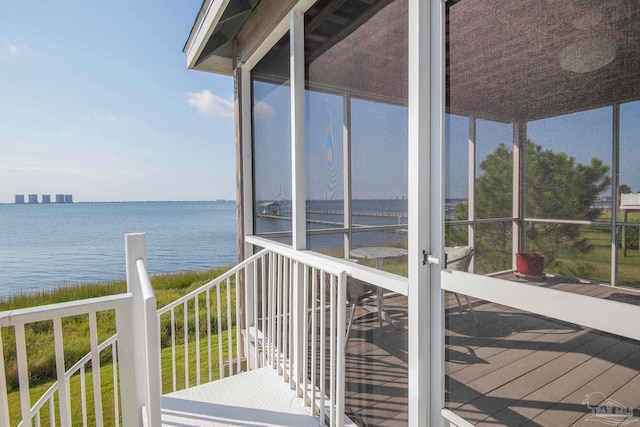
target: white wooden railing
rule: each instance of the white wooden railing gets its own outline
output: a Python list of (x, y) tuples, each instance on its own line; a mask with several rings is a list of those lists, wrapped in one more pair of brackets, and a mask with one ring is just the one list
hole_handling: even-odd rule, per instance
[[(155, 295), (147, 277), (144, 234), (126, 235), (128, 293), (118, 295), (4, 312), (0, 313), (0, 329), (13, 328), (15, 337), (15, 356), (18, 374), (20, 409), (21, 421), (12, 424), (22, 426), (42, 425), (67, 427), (82, 422), (83, 426), (104, 426), (105, 418), (112, 419), (115, 426), (125, 426), (160, 425), (160, 348)], [(56, 380), (32, 406), (28, 367), (28, 349), (26, 343), (26, 325), (44, 321), (53, 321)], [(83, 315), (89, 316), (90, 352), (65, 371), (63, 319)], [(113, 414), (104, 414), (102, 404), (105, 391), (102, 386), (100, 354), (107, 349), (111, 349), (112, 357), (113, 393)], [(0, 330), (0, 426), (12, 426), (10, 419), (2, 338)], [(97, 312), (115, 311), (117, 334), (100, 343), (98, 341)], [(71, 410), (71, 378), (79, 374), (81, 411), (77, 414)], [(90, 362), (91, 369), (93, 397), (86, 388), (86, 371)], [(89, 419), (88, 404), (91, 400), (93, 404), (93, 419)], [(48, 405), (48, 414), (41, 413)]]
[[(118, 331), (127, 330), (132, 323), (131, 310), (132, 293), (10, 311), (0, 313), (0, 329), (13, 328), (15, 336), (16, 361), (18, 374), (21, 420), (20, 425), (33, 425), (34, 419), (37, 426), (41, 424), (40, 411), (45, 403), (49, 403), (49, 425), (56, 425), (56, 411), (59, 417), (59, 425), (70, 426), (72, 422), (69, 379), (80, 369), (83, 407), (82, 416), (84, 421), (86, 417), (87, 394), (84, 385), (84, 369), (89, 360), (92, 366), (93, 398), (95, 419), (89, 423), (99, 427), (103, 425), (101, 376), (100, 369), (100, 352), (114, 343), (114, 339), (110, 338), (101, 344), (98, 343), (97, 312), (115, 310), (116, 326)], [(29, 324), (43, 321), (53, 321), (54, 340), (57, 382), (31, 407), (25, 326)], [(91, 352), (75, 364), (69, 371), (65, 371), (64, 346), (62, 319), (81, 315), (89, 315), (89, 337)], [(121, 414), (124, 425), (134, 425), (137, 417), (135, 405), (135, 389), (121, 371), (119, 380), (122, 406), (117, 409)], [(0, 425), (10, 426), (9, 410), (6, 383), (2, 337), (0, 333)], [(125, 332), (120, 335), (121, 342), (117, 349), (117, 363), (122, 368), (133, 369), (133, 342), (131, 334)], [(55, 407), (56, 399), (58, 403), (58, 412)], [(117, 390), (114, 399), (118, 399)]]
[[(346, 296), (346, 272), (312, 259), (301, 258), (299, 253), (284, 247), (264, 249), (224, 274), (159, 310), (146, 269), (146, 243), (144, 234), (130, 234), (125, 237), (128, 294), (0, 313), (0, 327), (15, 327), (22, 422), (18, 425), (41, 425), (42, 411), (48, 403), (49, 414), (48, 425), (71, 426), (74, 415), (81, 417), (82, 425), (103, 426), (100, 353), (110, 348), (112, 352), (114, 415), (115, 425), (134, 426), (161, 426), (162, 373), (169, 370), (172, 380), (172, 391), (261, 367), (270, 366), (282, 375), (283, 379), (322, 420), (333, 426), (344, 425)], [(57, 381), (31, 406), (24, 324), (53, 319), (54, 325)], [(61, 318), (89, 314), (91, 351), (65, 372)], [(115, 310), (117, 334), (98, 344), (96, 311)], [(171, 363), (161, 367), (160, 321), (168, 317), (170, 333)], [(80, 373), (82, 411), (78, 415), (71, 412), (69, 385), (71, 377)], [(10, 425), (5, 376), (0, 374), (0, 426)], [(88, 420), (85, 372), (91, 361), (95, 420)], [(4, 373), (4, 359), (0, 334), (0, 372)], [(203, 376), (201, 353), (207, 352)], [(176, 363), (180, 352), (183, 358), (182, 363)], [(54, 408), (57, 396), (58, 411)], [(211, 354), (217, 346), (217, 355)]]
[[(344, 404), (346, 299), (346, 273), (311, 261), (299, 259), (294, 251), (283, 248), (273, 248), (260, 251), (230, 270), (158, 311), (159, 323), (168, 318), (171, 340), (171, 363), (162, 368), (171, 372), (173, 391), (265, 366), (274, 367), (292, 389), (297, 389), (305, 404), (312, 405), (319, 416), (326, 413), (331, 425), (343, 425)], [(211, 354), (216, 346), (218, 354)], [(240, 301), (245, 301), (242, 312)], [(180, 352), (183, 362), (178, 363)], [(196, 369), (192, 375), (190, 369)]]

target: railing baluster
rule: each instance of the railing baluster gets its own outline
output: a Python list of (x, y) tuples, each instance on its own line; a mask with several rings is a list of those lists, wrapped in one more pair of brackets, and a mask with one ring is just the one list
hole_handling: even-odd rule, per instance
[(270, 358), (269, 363), (272, 368), (276, 368), (274, 355), (275, 339), (275, 331), (274, 320), (276, 300), (276, 288), (275, 284), (277, 275), (277, 255), (270, 253), (270, 264), (271, 264), (269, 284), (269, 302), (268, 306), (269, 314), (269, 335), (268, 339), (269, 347), (269, 354)]
[(111, 345), (112, 357), (113, 379), (114, 399), (114, 403), (115, 427), (119, 427), (120, 418), (119, 403), (118, 377), (117, 353), (116, 342), (115, 340)]
[(49, 416), (50, 426), (52, 427), (56, 425), (55, 408), (55, 402), (53, 394), (52, 394), (49, 400)]
[(61, 426), (70, 426), (71, 422), (70, 403), (68, 399), (68, 385), (65, 379), (65, 368), (64, 347), (63, 340), (62, 323), (60, 318), (53, 319), (54, 333), (54, 345), (56, 369), (59, 397), (59, 402), (60, 420)]
[[(267, 296), (266, 289), (266, 279), (267, 267), (265, 264), (265, 259), (268, 255), (262, 257), (261, 262), (261, 290), (262, 288), (261, 303), (262, 335), (263, 336), (261, 348), (262, 348), (262, 367), (266, 366), (266, 352), (267, 350), (265, 346), (266, 340), (265, 340), (268, 335), (266, 327), (266, 320), (267, 316), (266, 305), (266, 300)], [(257, 321), (256, 323), (256, 329), (257, 327)]]
[(101, 392), (100, 359), (98, 349), (97, 327), (96, 312), (92, 310), (89, 314), (89, 326), (92, 369), (92, 373), (94, 396), (95, 417), (96, 421), (96, 427), (103, 427), (102, 395)]
[(80, 376), (81, 398), (81, 408), (83, 424), (83, 427), (87, 427), (87, 415), (86, 392), (86, 385), (85, 370), (85, 366), (83, 365), (80, 370)]
[(318, 289), (317, 282), (317, 277), (318, 271), (314, 268), (311, 269), (312, 287), (312, 297), (311, 301), (312, 305), (311, 341), (311, 396), (312, 413), (315, 413), (316, 408), (317, 366), (317, 313), (317, 293)]
[(228, 353), (228, 358), (229, 374), (231, 377), (234, 373), (233, 366), (233, 356), (232, 333), (231, 308), (231, 291), (230, 278), (227, 278), (226, 285), (226, 291), (227, 299), (226, 303), (227, 307), (227, 331)]
[[(240, 307), (240, 293), (239, 295), (240, 287), (239, 275), (237, 272), (235, 275), (235, 307), (236, 329), (236, 356), (237, 366), (236, 373), (241, 373), (241, 361), (242, 351), (241, 347), (242, 343), (241, 336)], [(245, 308), (246, 311), (246, 305)]]
[(8, 403), (5, 366), (4, 359), (4, 354), (2, 336), (2, 330), (0, 329), (0, 425), (10, 426)]
[(347, 299), (346, 286), (346, 275), (344, 272), (339, 276), (337, 302), (338, 306), (337, 321), (338, 326), (337, 347), (337, 367), (336, 388), (337, 414), (338, 418), (337, 423), (337, 427), (344, 427), (345, 401), (345, 376), (346, 350), (345, 350), (347, 338), (344, 329), (346, 322), (346, 303)]
[(218, 342), (219, 364), (219, 377), (224, 379), (223, 347), (222, 324), (221, 294), (220, 289), (220, 283), (216, 283), (216, 295), (217, 305), (216, 310), (217, 318)]
[(196, 368), (196, 385), (200, 385), (201, 381), (200, 380), (200, 341), (199, 336), (200, 338), (199, 325), (199, 297), (197, 294), (194, 298), (195, 316), (195, 346)]
[(188, 339), (188, 302), (186, 299), (183, 305), (183, 319), (184, 325), (183, 323), (184, 346), (184, 363), (185, 385), (185, 389), (189, 387), (189, 370)]
[(329, 356), (330, 364), (330, 426), (335, 426), (336, 413), (335, 412), (336, 401), (335, 400), (336, 396), (335, 391), (335, 379), (336, 373), (335, 369), (336, 365), (335, 357), (336, 351), (335, 352), (336, 330), (336, 323), (335, 314), (336, 302), (335, 276), (331, 274), (329, 287), (330, 295), (330, 352)]
[(176, 390), (176, 340), (175, 317), (175, 311), (173, 307), (170, 311), (171, 335), (171, 348), (172, 370), (172, 380), (173, 392), (177, 391)]
[(326, 290), (324, 284), (324, 272), (320, 270), (319, 284), (320, 300), (320, 355), (320, 375), (319, 379), (320, 383), (320, 410), (319, 414), (322, 420), (325, 415), (326, 378), (326, 331)]
[(41, 427), (40, 412), (41, 411), (38, 411), (35, 416), (35, 427)]
[(282, 288), (283, 266), (283, 257), (278, 255), (278, 275), (276, 281), (277, 290), (276, 299), (276, 315), (274, 320), (276, 324), (276, 359), (277, 371), (279, 375), (283, 375), (282, 368), (281, 352), (282, 344), (282, 322), (280, 317), (283, 311), (282, 304)]
[(73, 422), (73, 415), (71, 411), (70, 405), (71, 399), (71, 392), (70, 379), (69, 377), (66, 381), (67, 390), (66, 392), (67, 398), (67, 402), (69, 402), (68, 406), (69, 408), (69, 417), (71, 421), (72, 424)]
[(293, 331), (294, 333), (293, 322), (293, 316), (294, 310), (293, 301), (293, 291), (295, 264), (294, 260), (289, 260), (289, 265), (288, 297), (289, 301), (288, 306), (288, 317), (287, 324), (289, 328), (288, 362), (289, 378), (289, 384), (291, 389), (294, 389), (294, 386), (298, 386), (295, 382), (293, 365), (294, 359), (293, 354), (294, 346)]
[[(253, 363), (254, 369), (258, 369), (258, 350), (259, 352), (258, 343), (258, 320), (259, 316), (258, 309), (258, 259), (253, 264), (253, 315), (254, 337), (254, 359)], [(249, 319), (247, 313), (247, 319), (246, 323), (247, 327), (246, 339), (247, 345), (247, 350), (249, 347)]]
[(20, 324), (15, 325), (15, 336), (16, 344), (17, 362), (19, 382), (20, 402), (21, 407), (22, 421), (23, 426), (31, 426), (30, 407), (30, 400), (29, 377), (28, 372), (26, 351), (25, 330), (24, 324), (20, 323)]
[(285, 257), (283, 265), (283, 290), (282, 299), (283, 307), (281, 320), (282, 324), (282, 356), (283, 372), (282, 376), (285, 383), (289, 380), (288, 362), (287, 358), (289, 342), (288, 327), (288, 323), (287, 319), (289, 312), (289, 299), (288, 295), (289, 291), (288, 283), (289, 277), (289, 259)]
[(308, 266), (303, 264), (302, 268), (303, 280), (303, 299), (304, 303), (302, 313), (304, 313), (303, 320), (303, 324), (304, 338), (303, 343), (304, 355), (302, 372), (303, 384), (303, 396), (304, 404), (306, 407), (306, 400), (308, 396), (308, 372), (309, 364), (308, 358), (309, 338), (309, 321), (308, 298), (309, 294), (308, 285), (309, 285), (308, 278)]
[(208, 366), (208, 381), (211, 382), (212, 380), (212, 363), (211, 340), (211, 307), (210, 292), (210, 288), (206, 288), (206, 307), (207, 329), (207, 344)]

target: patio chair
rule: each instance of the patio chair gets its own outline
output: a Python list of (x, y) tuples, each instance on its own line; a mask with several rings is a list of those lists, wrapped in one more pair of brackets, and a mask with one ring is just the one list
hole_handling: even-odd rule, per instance
[(363, 305), (363, 302), (368, 298), (377, 295), (377, 312), (380, 324), (382, 324), (383, 302), (377, 293), (377, 289), (374, 285), (369, 285), (357, 279), (350, 278), (347, 282), (347, 302), (350, 306), (349, 322), (347, 326), (345, 344), (348, 340), (350, 329), (355, 318), (355, 312), (358, 305)]
[[(355, 319), (355, 312), (358, 305), (363, 305), (364, 300), (377, 295), (377, 288), (373, 285), (366, 284), (360, 280), (349, 277), (347, 280), (347, 286), (346, 290), (347, 296), (347, 303), (350, 309), (349, 315), (349, 319), (345, 335), (345, 346), (348, 340), (350, 329)], [(382, 301), (379, 297), (377, 300), (377, 311), (380, 322), (381, 322), (383, 309)], [(326, 292), (329, 292), (331, 276), (327, 273), (325, 273), (324, 282)], [(311, 321), (309, 321), (308, 326), (310, 329), (311, 325)], [(357, 262), (357, 260), (348, 260), (352, 262)]]
[[(457, 246), (453, 247), (445, 247), (445, 268), (467, 272), (472, 259), (475, 253), (475, 249), (471, 246)], [(479, 323), (468, 296), (463, 294), (470, 313), (471, 313), (477, 325)], [(456, 299), (458, 304), (458, 309), (462, 315), (462, 305), (458, 293), (454, 293)]]

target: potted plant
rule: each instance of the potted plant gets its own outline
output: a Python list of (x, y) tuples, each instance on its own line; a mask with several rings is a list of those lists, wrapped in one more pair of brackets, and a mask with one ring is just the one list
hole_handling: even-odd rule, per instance
[(544, 270), (544, 262), (545, 258), (544, 254), (532, 253), (516, 253), (516, 270), (515, 272), (516, 276), (526, 279), (545, 279)]

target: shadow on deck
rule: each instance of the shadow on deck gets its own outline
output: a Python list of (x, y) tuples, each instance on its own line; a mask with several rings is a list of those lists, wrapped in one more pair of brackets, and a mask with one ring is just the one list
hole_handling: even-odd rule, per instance
[[(471, 300), (479, 322), (475, 322), (464, 306), (461, 312), (454, 295), (447, 292), (445, 324), (445, 391), (446, 407), (474, 424), (498, 426), (520, 426), (623, 425), (640, 422), (640, 342), (479, 300)], [(399, 324), (399, 331), (386, 323), (380, 329), (376, 314), (363, 314), (354, 324), (347, 345), (347, 368), (346, 403), (348, 415), (362, 426), (405, 426), (408, 419), (408, 371), (406, 297), (388, 295), (385, 299), (385, 308)], [(603, 298), (635, 303), (638, 294), (607, 286), (563, 279), (557, 277), (539, 284), (557, 289)], [(593, 408), (617, 405), (633, 412), (633, 416), (615, 415), (606, 420), (602, 417), (594, 417)]]

